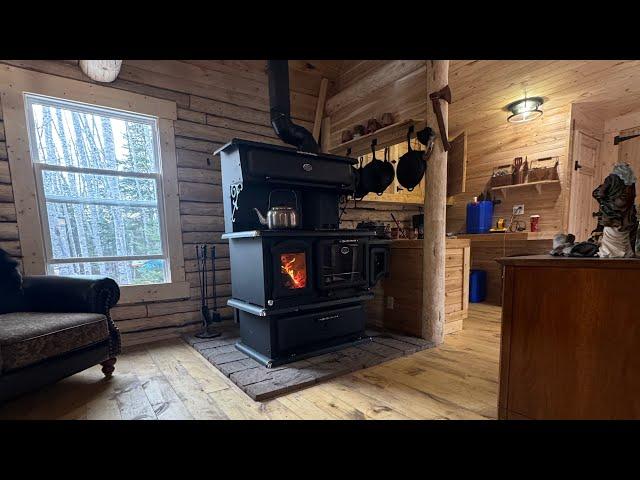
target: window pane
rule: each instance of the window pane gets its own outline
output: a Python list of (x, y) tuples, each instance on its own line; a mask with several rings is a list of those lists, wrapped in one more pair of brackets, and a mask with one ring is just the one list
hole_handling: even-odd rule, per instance
[(102, 275), (112, 278), (120, 285), (132, 285), (165, 283), (167, 280), (165, 274), (165, 260), (141, 260), (125, 261), (103, 262), (84, 262), (64, 264), (54, 264), (49, 267), (51, 274), (58, 275)]
[(126, 256), (141, 255), (162, 255), (159, 217), (157, 208), (48, 202), (46, 203), (53, 258), (58, 259), (84, 257)]
[(60, 106), (39, 103), (37, 97), (32, 97), (31, 107), (35, 132), (32, 132), (37, 149), (38, 162), (56, 165), (135, 172), (153, 173), (158, 171), (153, 139), (153, 129), (151, 124), (128, 119), (116, 118), (91, 112), (81, 112)]
[(45, 198), (52, 196), (59, 196), (74, 199), (87, 199), (91, 200), (129, 202), (140, 201), (147, 202), (155, 205), (157, 201), (156, 183), (155, 179), (145, 178), (137, 178), (95, 174), (66, 172), (62, 171), (43, 170), (42, 173)]

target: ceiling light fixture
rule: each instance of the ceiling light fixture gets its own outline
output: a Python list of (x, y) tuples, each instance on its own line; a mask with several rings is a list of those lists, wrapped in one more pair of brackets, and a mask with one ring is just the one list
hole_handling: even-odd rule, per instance
[(511, 123), (524, 123), (535, 119), (541, 117), (543, 113), (539, 108), (544, 102), (542, 97), (537, 97), (525, 98), (511, 103), (505, 108), (511, 112), (511, 114), (507, 120)]
[(82, 71), (90, 78), (95, 81), (109, 83), (114, 81), (117, 77), (120, 71), (122, 64), (122, 60), (80, 60), (79, 65)]

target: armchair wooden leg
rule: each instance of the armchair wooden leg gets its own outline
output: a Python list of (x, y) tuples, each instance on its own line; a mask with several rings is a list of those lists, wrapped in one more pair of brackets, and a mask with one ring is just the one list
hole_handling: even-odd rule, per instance
[(106, 378), (111, 378), (112, 374), (115, 369), (115, 364), (117, 360), (115, 357), (107, 360), (101, 363), (102, 367), (102, 371)]

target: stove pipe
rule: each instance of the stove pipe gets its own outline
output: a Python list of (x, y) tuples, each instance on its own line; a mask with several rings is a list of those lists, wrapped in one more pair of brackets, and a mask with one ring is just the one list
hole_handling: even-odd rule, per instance
[(269, 86), (270, 110), (271, 122), (277, 136), (286, 143), (293, 145), (300, 151), (315, 153), (319, 153), (319, 146), (309, 131), (303, 127), (292, 122), (290, 114), (289, 76), (287, 60), (268, 60), (267, 67)]

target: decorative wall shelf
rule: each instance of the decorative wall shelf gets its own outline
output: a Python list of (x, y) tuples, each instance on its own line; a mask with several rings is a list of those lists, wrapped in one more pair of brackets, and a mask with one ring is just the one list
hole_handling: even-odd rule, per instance
[(349, 156), (353, 157), (357, 157), (371, 152), (371, 144), (373, 140), (377, 141), (376, 149), (380, 149), (400, 142), (406, 140), (407, 130), (410, 126), (414, 126), (414, 134), (424, 126), (424, 121), (409, 119), (379, 129), (372, 133), (358, 137), (330, 148), (328, 153), (339, 155), (346, 155), (349, 150), (351, 151)]
[(506, 199), (509, 190), (518, 189), (528, 187), (533, 187), (537, 190), (538, 194), (541, 194), (544, 187), (551, 185), (560, 185), (560, 180), (544, 180), (541, 181), (526, 183), (496, 187), (492, 187), (490, 190), (494, 192), (498, 191), (502, 193), (503, 198)]

